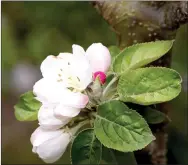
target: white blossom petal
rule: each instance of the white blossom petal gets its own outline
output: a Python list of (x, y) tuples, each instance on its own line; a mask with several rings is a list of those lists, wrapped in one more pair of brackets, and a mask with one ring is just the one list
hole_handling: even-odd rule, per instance
[(64, 64), (64, 61), (60, 58), (56, 56), (51, 55), (47, 57), (42, 63), (40, 67), (43, 77), (51, 79), (57, 79), (58, 77), (58, 72), (60, 72), (60, 68), (62, 68)]
[(80, 91), (84, 90), (92, 81), (92, 71), (89, 62), (86, 57), (84, 49), (81, 46), (77, 45), (73, 45), (73, 54), (69, 53), (61, 53), (57, 56), (53, 56), (51, 55), (49, 56), (42, 62), (41, 67), (41, 71), (44, 78), (50, 80), (63, 83), (65, 87), (72, 87)]
[(61, 102), (63, 105), (77, 108), (85, 108), (85, 107), (87, 104), (89, 100), (88, 96), (83, 94), (79, 92), (76, 92), (66, 91), (66, 93), (64, 93), (64, 97), (63, 97)]
[(33, 152), (38, 154), (38, 155), (44, 162), (48, 163), (52, 163), (56, 161), (62, 156), (71, 140), (73, 136), (80, 128), (83, 125), (79, 123), (79, 124), (74, 127), (70, 129), (66, 128), (67, 129), (54, 130), (56, 131), (49, 130), (45, 130), (40, 127), (37, 128), (31, 136), (31, 139), (30, 139), (33, 146)]
[(72, 73), (79, 78), (80, 84), (81, 84), (81, 88), (84, 89), (92, 82), (92, 70), (90, 64), (85, 55), (85, 51), (84, 50), (81, 46), (77, 45), (74, 45), (72, 46), (74, 58), (73, 65), (74, 67), (70, 69), (72, 69)]
[(74, 58), (73, 54), (69, 53), (59, 53), (58, 57), (57, 55), (58, 59), (61, 59), (63, 63), (62, 63), (60, 67), (61, 67), (61, 70), (62, 68), (65, 72), (69, 71), (69, 70), (74, 59)]
[(85, 56), (85, 50), (79, 45), (73, 44), (72, 47), (74, 56), (78, 56), (81, 57)]
[(46, 102), (53, 103), (58, 103), (61, 99), (63, 94), (66, 89), (67, 88), (65, 88), (63, 83), (58, 83), (54, 81), (52, 81), (48, 79), (43, 78), (41, 79), (37, 82), (35, 84), (33, 88), (33, 92), (37, 97), (37, 99), (41, 101), (45, 104)]
[(37, 147), (35, 146), (33, 146), (32, 151), (34, 153), (36, 153), (37, 149)]
[(52, 163), (56, 161), (62, 156), (71, 140), (71, 136), (70, 134), (65, 132), (66, 133), (63, 133), (59, 136), (49, 140), (42, 144), (37, 148), (37, 152), (40, 158), (44, 160), (47, 163)]
[(76, 62), (76, 60), (74, 66), (76, 67), (72, 69), (72, 73), (78, 78), (79, 84), (79, 88), (83, 90), (87, 88), (87, 87), (92, 81), (92, 72), (91, 68), (88, 63), (88, 60), (87, 63), (84, 63), (84, 61), (80, 62)]
[[(61, 135), (62, 134), (62, 130), (49, 130), (51, 131), (47, 130), (41, 128), (43, 127), (38, 127), (33, 133), (31, 136), (30, 140), (33, 146), (36, 147), (38, 146), (46, 141), (49, 141), (47, 140), (52, 139)], [(34, 148), (34, 151), (36, 151), (36, 148)]]
[(44, 160), (47, 163), (52, 163), (56, 161), (62, 156), (66, 149), (71, 139), (72, 135), (71, 131), (69, 132), (65, 132), (65, 130), (57, 130), (53, 131), (49, 130), (45, 130), (40, 127), (38, 127), (31, 136), (31, 142), (33, 146), (33, 152), (38, 154), (40, 158)]
[(66, 106), (62, 104), (58, 105), (54, 110), (54, 114), (59, 117), (74, 117), (78, 115), (80, 113), (81, 109), (79, 108), (77, 108)]
[(49, 107), (42, 105), (38, 113), (38, 118), (39, 124), (42, 128), (47, 129), (58, 129), (62, 127), (68, 123), (71, 119), (72, 118), (67, 117), (63, 117), (59, 118), (55, 116), (54, 112), (54, 108), (53, 106)]
[(35, 97), (35, 99), (42, 103), (42, 104), (47, 106), (50, 105), (51, 105), (45, 98)]
[(89, 61), (92, 68), (92, 72), (94, 73), (99, 71), (103, 72), (107, 72), (108, 68), (109, 69), (111, 62), (111, 58), (110, 53), (107, 47), (106, 47), (100, 43), (95, 43), (88, 47), (88, 49), (86, 51), (86, 56)]
[(60, 54), (56, 57), (63, 59), (63, 60), (71, 62), (72, 58), (73, 58), (73, 54), (69, 53), (58, 53)]
[(84, 108), (88, 102), (88, 96), (83, 94), (79, 92), (73, 92), (63, 87), (63, 84), (58, 83), (50, 81), (47, 79), (43, 78), (37, 82), (36, 83), (33, 88), (33, 91), (35, 95), (39, 98), (41, 99), (37, 99), (45, 102), (53, 103), (57, 103), (63, 102), (65, 105), (70, 106), (77, 108)]
[(67, 66), (63, 68), (63, 81), (66, 85), (68, 87), (72, 87), (79, 90), (84, 90), (92, 80), (92, 73), (91, 68), (88, 61), (85, 56), (85, 52), (83, 48), (81, 46), (77, 45), (73, 45), (73, 55), (72, 55), (65, 53), (61, 53), (57, 56), (61, 58), (62, 58), (67, 65)]

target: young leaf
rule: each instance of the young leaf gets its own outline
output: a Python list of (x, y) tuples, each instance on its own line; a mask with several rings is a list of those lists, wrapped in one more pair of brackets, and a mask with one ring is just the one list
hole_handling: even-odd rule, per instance
[(155, 139), (155, 138), (152, 134), (150, 129), (146, 122), (136, 111), (132, 110), (131, 110), (123, 103), (119, 101), (114, 100), (114, 101), (104, 103), (98, 107), (97, 112), (98, 112), (96, 118), (94, 122), (94, 131), (97, 137), (104, 146), (125, 152), (129, 152), (141, 149), (148, 145), (151, 141)]
[(22, 121), (33, 121), (37, 119), (38, 110), (40, 109), (41, 105), (41, 103), (37, 100), (36, 100), (34, 95), (32, 91), (28, 91), (30, 92), (26, 92), (26, 93), (21, 95), (20, 98), (19, 102), (14, 107), (15, 111), (15, 115), (17, 119), (17, 120)]
[(112, 70), (112, 65), (115, 58), (120, 52), (120, 49), (116, 46), (111, 46), (107, 49), (109, 49), (111, 56), (111, 65), (109, 70)]
[(111, 56), (113, 62), (113, 60), (120, 52), (120, 49), (116, 46), (111, 46), (107, 49), (109, 49)]
[(131, 69), (135, 69), (141, 67), (150, 63), (158, 59), (167, 53), (171, 48), (173, 44), (173, 40), (168, 40), (166, 41), (159, 41), (144, 43), (134, 45), (124, 49), (124, 50), (120, 52), (120, 53), (115, 59), (113, 65), (113, 71), (118, 73), (122, 73), (127, 70)]
[(142, 105), (147, 105), (159, 103), (168, 101), (173, 99), (178, 96), (181, 91), (181, 83), (182, 81), (180, 76), (177, 72), (173, 70), (168, 68), (156, 67), (151, 67), (149, 68), (140, 68), (135, 70), (131, 70), (123, 74), (120, 78), (118, 84), (117, 90), (120, 97), (120, 100), (122, 100), (126, 102), (130, 102)]
[(93, 129), (86, 129), (79, 133), (75, 139), (74, 140), (72, 145), (71, 154), (72, 163), (73, 165), (82, 164), (99, 164), (100, 160), (101, 160), (102, 150), (102, 145), (98, 139), (95, 136)]
[(157, 124), (162, 122), (167, 119), (167, 116), (163, 113), (159, 111), (148, 107), (149, 108), (144, 109), (144, 113), (143, 116), (148, 123), (151, 124)]

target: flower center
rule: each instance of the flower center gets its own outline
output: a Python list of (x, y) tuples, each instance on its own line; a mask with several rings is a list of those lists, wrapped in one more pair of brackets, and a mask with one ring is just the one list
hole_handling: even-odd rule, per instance
[(66, 69), (60, 69), (58, 73), (57, 82), (62, 82), (68, 86), (66, 87), (72, 88), (72, 90), (78, 90), (79, 92), (80, 88), (80, 84), (81, 84), (79, 77), (76, 76), (71, 74), (70, 70)]
[(103, 84), (106, 82), (106, 76), (104, 72), (98, 71), (99, 72), (95, 72), (93, 75), (94, 81), (98, 76), (99, 78), (99, 79), (102, 85)]

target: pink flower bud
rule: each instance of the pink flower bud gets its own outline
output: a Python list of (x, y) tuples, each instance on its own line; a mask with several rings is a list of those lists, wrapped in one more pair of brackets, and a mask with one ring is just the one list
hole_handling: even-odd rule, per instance
[(102, 85), (103, 84), (104, 84), (106, 80), (106, 76), (104, 72), (97, 71), (99, 72), (95, 72), (93, 76), (94, 77), (94, 81), (98, 76), (99, 78), (99, 79)]
[(86, 56), (89, 61), (92, 68), (92, 72), (94, 73), (100, 71), (106, 73), (110, 66), (111, 62), (111, 56), (109, 51), (107, 47), (104, 46), (100, 43), (95, 43), (90, 46), (89, 47), (86, 52)]

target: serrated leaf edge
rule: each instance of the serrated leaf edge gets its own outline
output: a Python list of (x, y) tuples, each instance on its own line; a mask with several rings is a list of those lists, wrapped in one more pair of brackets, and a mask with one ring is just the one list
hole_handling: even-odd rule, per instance
[[(133, 102), (129, 100), (126, 101), (126, 99), (121, 97), (119, 94), (118, 94), (120, 97), (119, 96), (120, 100), (121, 100), (125, 102), (130, 102), (135, 103), (141, 105), (150, 105), (160, 103), (166, 102), (171, 100), (175, 98), (180, 94), (181, 90), (182, 86), (181, 88), (182, 79), (181, 75), (175, 70), (171, 68), (163, 67), (142, 67), (144, 68), (139, 68), (135, 69), (131, 70), (133, 69), (123, 72), (122, 76), (123, 75), (126, 74), (133, 71), (133, 72), (137, 70), (143, 70), (148, 68), (148, 69), (152, 68), (165, 69), (170, 70), (177, 74), (179, 76), (180, 80), (180, 82), (176, 85), (179, 85), (180, 89), (179, 93), (177, 93), (177, 95), (173, 98), (169, 100), (155, 102), (153, 103), (146, 102), (143, 104), (141, 104), (135, 101), (136, 102)], [(131, 95), (131, 96), (127, 98), (133, 98), (131, 97), (135, 95)], [(117, 90), (118, 92), (118, 87)], [(145, 94), (147, 94), (146, 92)], [(137, 96), (136, 94), (135, 96)]]
[[(142, 45), (151, 44), (149, 43), (163, 42), (171, 41), (172, 42), (171, 45), (170, 49), (165, 53), (161, 56), (155, 59), (154, 61), (160, 58), (168, 52), (172, 47), (175, 40), (161, 40), (159, 41), (153, 41), (149, 42), (139, 43), (129, 46), (125, 48), (121, 51), (120, 52), (114, 59), (112, 65), (112, 71), (116, 73), (114, 70), (114, 63), (116, 59), (120, 56), (123, 51), (130, 49), (133, 47)], [(131, 69), (131, 67), (130, 67), (125, 70), (127, 70)], [(122, 71), (118, 74), (120, 74), (124, 73)]]
[[(146, 143), (143, 147), (141, 147), (135, 150), (120, 150), (116, 148), (113, 148), (104, 144), (103, 143), (97, 136), (95, 129), (94, 129), (94, 134), (95, 132), (96, 137), (101, 143), (103, 145), (108, 148), (113, 149), (118, 151), (127, 152), (131, 152), (140, 150), (144, 148), (148, 145), (153, 141), (156, 140), (155, 136), (153, 135), (151, 130), (147, 122), (144, 118), (144, 117), (140, 115), (137, 111), (130, 108), (125, 104), (124, 103), (120, 101), (123, 105), (124, 105), (130, 110), (131, 110), (135, 111), (138, 115), (140, 117), (145, 121), (146, 127), (147, 125), (149, 129), (152, 136), (151, 135), (150, 143), (149, 141), (147, 145)], [(94, 123), (94, 128), (95, 128), (95, 124)]]

